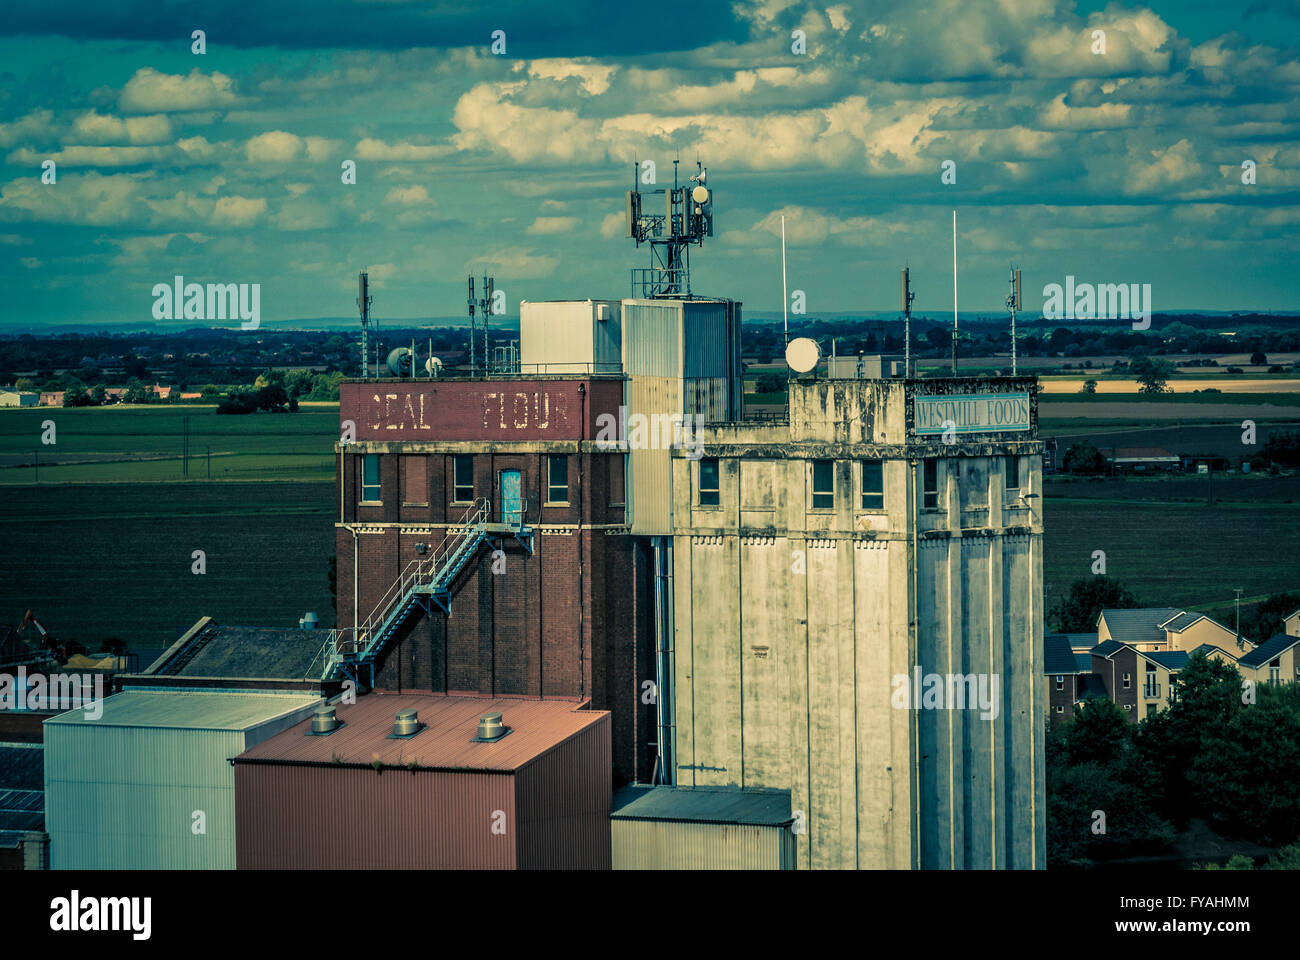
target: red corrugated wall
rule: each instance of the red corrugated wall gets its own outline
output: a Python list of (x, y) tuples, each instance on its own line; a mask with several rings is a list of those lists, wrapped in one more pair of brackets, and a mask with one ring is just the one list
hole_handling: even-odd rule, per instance
[[(405, 770), (236, 763), (235, 768), (237, 868), (242, 869), (510, 869), (516, 866), (515, 782), (512, 774)], [(504, 812), (505, 834), (492, 833), (495, 811)]]
[(516, 805), (519, 834), (518, 861), (519, 869), (611, 869), (611, 840), (609, 814), (613, 794), (609, 774), (612, 746), (609, 714), (515, 773)]

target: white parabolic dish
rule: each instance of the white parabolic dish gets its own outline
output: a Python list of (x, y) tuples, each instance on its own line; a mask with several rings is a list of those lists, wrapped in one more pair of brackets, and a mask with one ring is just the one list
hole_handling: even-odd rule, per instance
[(786, 362), (791, 369), (799, 373), (812, 371), (816, 366), (820, 358), (820, 349), (815, 341), (809, 338), (797, 338), (790, 341), (786, 349)]

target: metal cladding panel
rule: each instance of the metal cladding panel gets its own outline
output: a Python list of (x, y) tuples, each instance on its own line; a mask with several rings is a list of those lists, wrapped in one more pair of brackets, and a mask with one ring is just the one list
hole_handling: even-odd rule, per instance
[[(568, 301), (525, 302), (520, 304), (520, 364), (525, 372), (549, 375), (568, 373), (616, 373), (621, 371), (621, 326), (619, 301)], [(598, 320), (598, 307), (605, 305), (608, 319)]]
[[(661, 429), (652, 429), (654, 415), (678, 415), (682, 413), (682, 385), (675, 377), (631, 377), (626, 383), (629, 451), (627, 484), (630, 498), (629, 506), (632, 534), (660, 536), (672, 535), (671, 522), (670, 450), (664, 446)], [(643, 441), (638, 443), (632, 417), (639, 413), (648, 419)]]
[(445, 441), (496, 440), (515, 441), (594, 439), (597, 431), (596, 420), (601, 413), (617, 414), (622, 395), (622, 383), (615, 379), (577, 379), (427, 380), (392, 380), (346, 381), (340, 385), (340, 422), (353, 421), (357, 441)]
[(638, 300), (622, 300), (623, 368), (627, 376), (681, 377), (682, 301)]
[(518, 866), (522, 869), (611, 869), (610, 835), (612, 728), (610, 715), (605, 714), (600, 722), (590, 726), (516, 773), (516, 805), (518, 824)]
[(611, 824), (613, 870), (767, 870), (794, 869), (793, 835), (784, 827), (747, 825), (612, 819)]
[(731, 374), (733, 349), (729, 319), (731, 314), (730, 304), (726, 301), (685, 301), (683, 314), (684, 322), (683, 336), (684, 352), (683, 376), (687, 379), (709, 377), (727, 377)]
[[(51, 869), (235, 869), (234, 779), (228, 759), (310, 714), (318, 698), (280, 697), (286, 709), (270, 708), (281, 715), (251, 722), (238, 706), (216, 705), (209, 721), (202, 714), (204, 701), (241, 699), (239, 694), (178, 695), (155, 693), (126, 693), (106, 701), (105, 716), (99, 721), (72, 719), (83, 712), (75, 711), (45, 725), (46, 831), (50, 834)], [(123, 725), (126, 717), (164, 706), (163, 699), (181, 701), (187, 697), (194, 701), (193, 717), (176, 716), (171, 727)], [(159, 698), (135, 710), (108, 703), (119, 698)], [(203, 729), (203, 722), (226, 723), (242, 715), (245, 729)], [(194, 833), (196, 811), (202, 811), (205, 833)], [(267, 698), (247, 697), (250, 702)]]
[(708, 378), (686, 379), (683, 384), (683, 408), (685, 413), (692, 416), (702, 416), (705, 423), (715, 423), (729, 420), (729, 385), (726, 377), (709, 377)]
[(239, 869), (513, 869), (519, 840), (513, 774), (469, 771), (382, 769), (319, 765), (241, 764), (234, 769)]

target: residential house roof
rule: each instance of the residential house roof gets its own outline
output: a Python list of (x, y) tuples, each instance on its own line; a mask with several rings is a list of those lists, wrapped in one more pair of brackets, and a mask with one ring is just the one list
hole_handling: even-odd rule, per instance
[(1094, 647), (1090, 652), (1091, 655), (1096, 656), (1108, 657), (1121, 650), (1127, 649), (1128, 645), (1119, 641), (1114, 639), (1110, 639)]
[(1077, 653), (1073, 655), (1076, 663), (1076, 672), (1081, 673), (1090, 673), (1092, 670), (1092, 655), (1090, 651), (1086, 653)]
[(1160, 625), (1174, 619), (1185, 612), (1179, 608), (1131, 608), (1127, 609), (1103, 609), (1098, 621), (1104, 618), (1112, 638), (1121, 642), (1130, 644), (1145, 643), (1165, 643), (1167, 639)]
[(1205, 615), (1192, 612), (1183, 612), (1163, 623), (1159, 624), (1160, 628), (1172, 632), (1181, 632), (1195, 623), (1202, 619), (1206, 619)]
[(1285, 651), (1300, 643), (1300, 637), (1283, 633), (1274, 636), (1253, 650), (1239, 658), (1239, 663), (1244, 666), (1253, 667), (1262, 666)]
[(1138, 652), (1144, 657), (1169, 670), (1180, 670), (1185, 666), (1189, 658), (1189, 654), (1185, 651), (1161, 651), (1159, 652)]
[(1073, 674), (1078, 669), (1072, 649), (1066, 636), (1061, 634), (1049, 634), (1044, 634), (1044, 672), (1049, 675), (1056, 674)]
[(1198, 646), (1189, 652), (1192, 656), (1199, 653), (1203, 653), (1208, 656), (1215, 652), (1223, 654), (1235, 661), (1239, 659), (1238, 656), (1230, 651), (1215, 645), (1207, 643)]

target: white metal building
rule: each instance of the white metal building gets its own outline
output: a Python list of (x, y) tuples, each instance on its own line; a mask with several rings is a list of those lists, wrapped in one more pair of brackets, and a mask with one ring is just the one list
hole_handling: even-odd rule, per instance
[(53, 717), (44, 722), (46, 817), (51, 869), (234, 869), (236, 865), (234, 779), (230, 759), (309, 716), (321, 700), (317, 695), (132, 689), (102, 700), (102, 716), (92, 720), (83, 708)]

